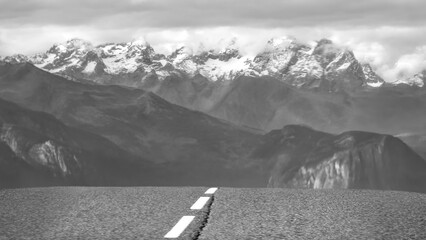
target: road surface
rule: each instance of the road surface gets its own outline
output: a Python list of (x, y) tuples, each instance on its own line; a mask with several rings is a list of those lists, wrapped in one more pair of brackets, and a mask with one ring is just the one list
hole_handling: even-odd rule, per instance
[[(168, 237), (176, 239), (229, 239), (386, 239), (426, 239), (426, 194), (378, 191), (267, 189), (246, 189), (220, 188), (213, 193), (206, 193), (207, 187), (131, 187), (127, 188), (81, 187), (57, 187), (11, 190), (0, 190), (0, 239), (164, 239)], [(184, 227), (177, 237), (173, 235), (179, 224)]]
[(215, 194), (215, 200), (212, 205), (208, 223), (203, 230), (199, 239), (207, 239), (211, 240), (218, 239), (224, 240), (229, 239), (426, 239), (426, 194), (399, 192), (373, 191), (338, 190), (262, 189), (227, 189), (223, 188)]
[(202, 222), (204, 210), (191, 210), (190, 208), (207, 189), (203, 188), (131, 187), (127, 188), (81, 187), (56, 187), (54, 188), (43, 188), (8, 190), (0, 190), (0, 239), (145, 239), (163, 239), (163, 237), (183, 215), (191, 214), (195, 216), (194, 220), (185, 232), (181, 235), (182, 239), (192, 239), (191, 235), (195, 234), (199, 227), (197, 223)]

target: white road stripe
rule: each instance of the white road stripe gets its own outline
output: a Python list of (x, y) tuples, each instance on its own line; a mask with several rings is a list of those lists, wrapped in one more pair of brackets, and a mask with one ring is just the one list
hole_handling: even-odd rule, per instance
[(215, 192), (218, 188), (210, 188), (204, 193), (207, 194), (214, 194)]
[(164, 237), (165, 238), (178, 238), (183, 231), (184, 231), (193, 220), (195, 216), (183, 216), (178, 222)]
[(211, 197), (200, 197), (192, 206), (190, 209), (193, 210), (198, 210), (202, 209), (209, 199)]

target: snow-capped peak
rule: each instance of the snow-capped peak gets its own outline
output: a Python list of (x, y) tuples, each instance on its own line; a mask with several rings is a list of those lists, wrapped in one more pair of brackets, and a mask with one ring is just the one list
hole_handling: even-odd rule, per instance
[(227, 41), (224, 40), (220, 41), (219, 48), (219, 50), (217, 51), (219, 54), (224, 53), (231, 50), (235, 50), (238, 49), (237, 42), (238, 44), (238, 39), (234, 37)]
[(397, 85), (402, 84), (403, 84), (411, 86), (423, 87), (425, 85), (426, 77), (426, 70), (422, 71), (424, 72), (419, 73), (407, 78), (403, 79), (399, 79), (396, 81), (391, 84)]
[(93, 45), (89, 42), (81, 39), (75, 38), (63, 43), (58, 43), (54, 45), (53, 46), (48, 52), (49, 53), (55, 53), (59, 54), (64, 53), (71, 51), (86, 52), (93, 48)]
[(371, 64), (365, 63), (360, 66), (362, 66), (362, 70), (364, 74), (366, 82), (365, 82), (368, 86), (373, 87), (379, 87), (383, 85), (384, 84), (384, 80), (375, 73), (370, 65)]
[(138, 38), (136, 39), (135, 39), (129, 43), (132, 46), (144, 46), (142, 47), (149, 45), (145, 39), (143, 38)]
[(15, 54), (11, 56), (1, 57), (0, 56), (0, 61), (2, 61), (12, 63), (18, 63), (25, 62), (29, 61), (29, 58), (26, 56), (22, 54)]
[(67, 48), (82, 49), (88, 49), (93, 47), (92, 43), (89, 42), (85, 40), (79, 38), (75, 38), (70, 40), (69, 40), (66, 42)]
[(269, 52), (276, 51), (285, 51), (288, 49), (298, 45), (298, 44), (295, 38), (291, 37), (284, 36), (284, 37), (273, 38), (268, 41), (266, 46), (265, 51)]
[(328, 58), (332, 58), (343, 51), (345, 51), (345, 49), (343, 49), (332, 42), (331, 40), (327, 39), (322, 39), (318, 41), (316, 46), (314, 48), (313, 54), (321, 55), (323, 57)]
[(179, 64), (186, 60), (192, 56), (194, 52), (192, 48), (189, 47), (184, 45), (185, 46), (182, 46), (173, 52), (169, 57), (173, 62), (175, 64)]

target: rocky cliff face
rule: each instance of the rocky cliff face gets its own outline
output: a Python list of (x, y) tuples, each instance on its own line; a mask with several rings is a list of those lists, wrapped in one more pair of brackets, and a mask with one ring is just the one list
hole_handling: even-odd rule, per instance
[(267, 144), (257, 150), (258, 156), (264, 156), (272, 157), (271, 163), (272, 169), (268, 185), (270, 187), (310, 188), (319, 189), (375, 189), (426, 192), (426, 161), (414, 152), (400, 140), (392, 136), (363, 132), (347, 132), (337, 135), (333, 135), (316, 131), (306, 127), (290, 125), (270, 133), (266, 137)]
[(76, 152), (69, 151), (71, 150), (52, 140), (40, 141), (36, 141), (37, 135), (31, 136), (31, 130), (23, 129), (17, 126), (4, 124), (2, 127), (2, 131), (0, 137), (3, 142), (18, 156), (31, 165), (36, 166), (41, 166), (50, 172), (53, 177), (66, 178), (72, 175), (77, 175), (80, 170)]

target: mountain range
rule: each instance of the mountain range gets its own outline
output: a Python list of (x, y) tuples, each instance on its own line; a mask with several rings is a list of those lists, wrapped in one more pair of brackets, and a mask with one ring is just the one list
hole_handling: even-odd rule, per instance
[(111, 43), (95, 46), (80, 39), (73, 39), (63, 44), (56, 44), (45, 53), (31, 56), (16, 55), (4, 58), (3, 62), (29, 62), (40, 68), (73, 81), (107, 85), (118, 85), (146, 90), (154, 93), (172, 103), (194, 110), (200, 111), (235, 124), (252, 128), (265, 132), (280, 128), (288, 124), (304, 124), (323, 131), (338, 133), (350, 129), (395, 134), (424, 131), (425, 124), (417, 119), (423, 119), (426, 114), (422, 109), (425, 104), (425, 90), (423, 86), (426, 74), (422, 72), (411, 77), (392, 83), (388, 83), (375, 73), (369, 64), (359, 62), (352, 51), (324, 39), (319, 41), (313, 46), (301, 43), (293, 38), (284, 37), (272, 39), (265, 44), (264, 50), (253, 57), (243, 56), (237, 48), (237, 40), (232, 40), (225, 48), (218, 50), (202, 50), (194, 51), (187, 47), (180, 48), (167, 56), (156, 53), (150, 45), (143, 41), (115, 44)]
[(242, 56), (233, 40), (225, 49), (194, 52), (187, 47), (181, 47), (168, 56), (156, 53), (146, 42), (94, 45), (78, 39), (55, 45), (45, 53), (31, 56), (16, 55), (0, 60), (0, 106), (2, 133), (0, 141), (2, 170), (0, 176), (5, 187), (55, 184), (82, 185), (210, 185), (244, 187), (262, 186), (277, 187), (387, 189), (426, 192), (426, 161), (422, 158), (424, 149), (419, 136), (426, 134), (426, 111), (426, 91), (423, 87), (424, 73), (390, 84), (379, 77), (368, 64), (359, 62), (350, 50), (337, 46), (328, 40), (319, 40), (315, 46), (304, 45), (291, 38), (278, 38), (266, 43), (265, 50), (253, 57)]
[(220, 49), (206, 49), (202, 47), (196, 50), (186, 46), (179, 47), (169, 55), (159, 54), (146, 42), (141, 40), (124, 43), (109, 43), (96, 46), (81, 39), (72, 39), (64, 43), (56, 44), (44, 53), (27, 56), (19, 54), (1, 58), (2, 61), (13, 63), (29, 62), (50, 72), (78, 79), (86, 79), (96, 82), (136, 87), (154, 87), (167, 77), (176, 76), (191, 78), (199, 75), (211, 81), (231, 80), (239, 76), (271, 76), (297, 87), (333, 91), (338, 91), (340, 87), (348, 88), (361, 87), (379, 87), (383, 85), (392, 85), (405, 84), (423, 87), (425, 78), (424, 73), (420, 73), (392, 83), (385, 83), (382, 78), (375, 73), (369, 64), (359, 62), (352, 51), (344, 47), (339, 46), (327, 39), (318, 40), (315, 46), (308, 45), (290, 37), (271, 38), (256, 56), (243, 55), (240, 51), (237, 43), (238, 39), (233, 39), (224, 47)]

